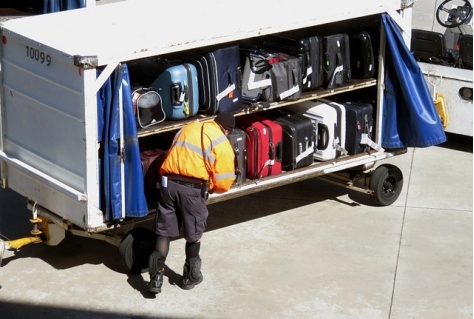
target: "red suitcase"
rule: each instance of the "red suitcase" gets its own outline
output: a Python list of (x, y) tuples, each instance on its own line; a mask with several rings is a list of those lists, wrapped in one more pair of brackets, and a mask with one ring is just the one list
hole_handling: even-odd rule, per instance
[(248, 137), (246, 145), (247, 153), (247, 178), (252, 179), (257, 179), (268, 176), (282, 173), (282, 141), (283, 135), (281, 126), (273, 121), (257, 115), (240, 116), (236, 118), (237, 122), (237, 126), (246, 132)]

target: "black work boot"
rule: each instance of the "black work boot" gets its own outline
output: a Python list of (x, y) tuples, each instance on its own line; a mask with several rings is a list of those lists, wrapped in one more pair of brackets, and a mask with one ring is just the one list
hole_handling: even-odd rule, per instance
[(150, 282), (147, 284), (146, 289), (149, 293), (156, 294), (160, 293), (163, 282), (163, 276), (165, 271), (164, 266), (164, 259), (162, 255), (158, 251), (154, 251), (149, 258), (149, 267)]
[(149, 283), (147, 283), (146, 289), (149, 293), (156, 294), (161, 293), (161, 290), (163, 282), (163, 276), (165, 271), (164, 268), (161, 268), (158, 272), (156, 276), (152, 277), (151, 278)]
[(201, 272), (201, 260), (199, 256), (190, 259), (186, 259), (183, 269), (182, 289), (187, 290), (193, 289), (195, 285), (197, 285), (203, 281), (203, 276)]

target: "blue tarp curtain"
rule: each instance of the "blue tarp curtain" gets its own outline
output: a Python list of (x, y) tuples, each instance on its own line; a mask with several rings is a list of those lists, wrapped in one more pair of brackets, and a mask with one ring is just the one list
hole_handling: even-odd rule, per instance
[(385, 86), (382, 127), (382, 147), (387, 148), (420, 147), (426, 147), (436, 145), (446, 141), (446, 136), (430, 92), (418, 63), (404, 42), (400, 29), (388, 15), (384, 13), (382, 17), (387, 39)]
[(43, 13), (52, 13), (56, 12), (63, 11), (80, 8), (84, 8), (85, 6), (85, 1), (87, 0), (44, 0), (44, 6)]
[[(120, 143), (119, 120), (119, 89), (122, 88), (123, 117), (124, 129), (124, 152), (125, 206), (125, 217), (141, 217), (149, 214), (144, 193), (144, 180), (141, 163), (137, 134), (136, 122), (132, 104), (130, 83), (127, 65), (121, 65), (114, 72), (97, 94), (98, 116), (98, 136), (102, 151), (99, 164), (100, 170), (100, 186), (101, 210), (105, 211), (107, 220), (113, 220), (121, 218), (122, 204), (120, 164)], [(97, 76), (101, 75), (99, 70)]]

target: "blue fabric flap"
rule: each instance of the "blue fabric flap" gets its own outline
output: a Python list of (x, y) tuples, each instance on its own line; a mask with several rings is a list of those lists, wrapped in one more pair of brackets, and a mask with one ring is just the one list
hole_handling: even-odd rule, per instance
[(404, 42), (400, 29), (388, 15), (384, 14), (382, 18), (387, 38), (386, 67), (382, 128), (382, 147), (387, 148), (420, 147), (426, 147), (436, 145), (446, 141), (446, 136), (430, 92), (418, 63)]
[(63, 11), (80, 8), (84, 8), (85, 6), (85, 0), (44, 0), (43, 11), (43, 13), (52, 13), (56, 12)]
[(100, 175), (101, 210), (106, 212), (106, 221), (122, 218), (121, 166), (120, 146), (119, 115), (120, 100), (119, 91), (122, 87), (123, 118), (124, 128), (124, 151), (125, 217), (142, 217), (148, 215), (148, 209), (144, 193), (144, 179), (142, 170), (135, 117), (133, 108), (128, 70), (127, 65), (120, 65), (105, 83), (97, 95), (99, 140), (103, 141), (101, 148), (102, 152), (100, 162)]

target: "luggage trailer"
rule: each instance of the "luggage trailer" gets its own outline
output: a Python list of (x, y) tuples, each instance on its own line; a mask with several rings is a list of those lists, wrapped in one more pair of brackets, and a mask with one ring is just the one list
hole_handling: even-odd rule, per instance
[[(120, 64), (130, 60), (242, 40), (294, 29), (317, 27), (326, 24), (340, 25), (354, 19), (380, 20), (380, 14), (389, 14), (405, 31), (409, 31), (411, 22), (410, 7), (407, 1), (391, 0), (380, 4), (370, 0), (338, 1), (330, 9), (314, 4), (319, 10), (304, 10), (303, 16), (274, 19), (272, 14), (245, 25), (214, 28), (204, 23), (194, 25), (194, 32), (163, 32), (159, 42), (139, 37), (120, 44), (131, 18), (139, 20), (134, 25), (148, 29), (152, 26), (166, 30), (166, 21), (149, 20), (127, 13), (136, 8), (132, 0), (54, 14), (11, 20), (2, 24), (2, 79), (0, 161), (1, 188), (10, 188), (27, 198), (27, 206), (32, 212), (32, 228), (30, 236), (14, 240), (0, 240), (0, 264), (5, 249), (18, 249), (29, 243), (58, 244), (69, 234), (104, 240), (118, 247), (122, 262), (129, 271), (137, 273), (147, 271), (149, 255), (155, 244), (155, 235), (148, 225), (154, 220), (155, 208), (150, 206), (147, 216), (133, 218), (125, 216), (108, 222), (100, 209), (98, 165), (97, 93), (107, 79)], [(223, 194), (211, 194), (209, 204), (243, 196), (308, 179), (317, 178), (369, 196), (376, 205), (387, 206), (396, 201), (403, 187), (403, 174), (395, 165), (383, 164), (374, 169), (376, 162), (406, 153), (407, 148), (387, 149), (381, 148), (384, 86), (384, 70), (386, 42), (383, 24), (380, 28), (379, 47), (375, 48), (379, 66), (374, 78), (352, 81), (347, 85), (327, 90), (321, 89), (305, 93), (298, 101), (255, 104), (234, 115), (241, 116), (254, 112), (261, 112), (291, 104), (371, 88), (376, 92), (377, 100), (374, 139), (364, 139), (371, 151), (322, 162), (315, 162), (310, 166), (255, 180), (249, 180)], [(138, 129), (138, 138), (175, 130), (192, 121), (210, 121), (214, 116), (199, 116), (181, 121), (167, 121), (145, 129)], [(59, 99), (75, 106), (56, 110), (47, 104)], [(29, 125), (21, 125), (21, 118), (15, 117), (27, 111), (35, 114)], [(213, 12), (225, 14), (229, 9), (217, 0)], [(190, 6), (192, 14), (204, 9), (192, 1), (186, 1), (183, 5)], [(153, 0), (138, 2), (150, 11), (157, 3)], [(123, 152), (123, 124), (120, 120), (120, 148)], [(37, 139), (54, 136), (58, 141), (49, 140), (34, 144)], [(110, 35), (106, 46), (94, 34), (103, 39), (102, 33)], [(68, 155), (63, 148), (70, 150), (70, 145), (74, 145), (74, 156)], [(270, 6), (284, 13), (284, 6)], [(121, 175), (124, 181), (124, 165), (122, 160)], [(86, 17), (91, 24), (83, 28)], [(96, 70), (100, 66), (102, 73), (97, 77)], [(52, 98), (49, 90), (60, 95)], [(53, 158), (60, 155), (65, 156), (64, 160)], [(299, 1), (301, 5), (308, 6), (307, 2)], [(190, 24), (197, 18), (190, 16)], [(75, 165), (75, 171), (70, 170), (71, 165)], [(106, 12), (114, 11), (113, 17)], [(246, 6), (242, 3), (242, 14)], [(28, 24), (38, 26), (32, 29)], [(124, 192), (124, 182), (120, 185)]]

